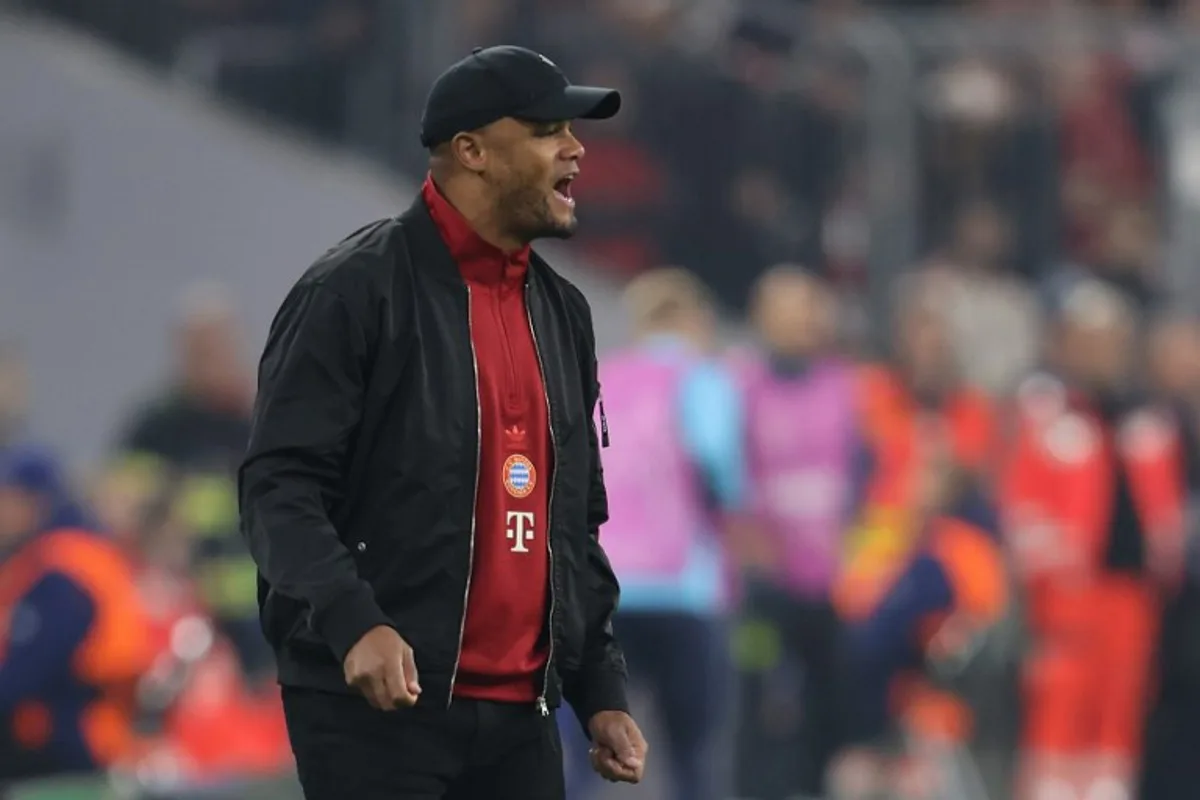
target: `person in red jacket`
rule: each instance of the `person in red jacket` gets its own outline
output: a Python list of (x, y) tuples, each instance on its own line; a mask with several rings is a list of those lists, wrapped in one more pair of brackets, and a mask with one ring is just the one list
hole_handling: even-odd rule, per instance
[(1136, 341), (1136, 322), (1132, 308), (1120, 294), (1105, 286), (1088, 281), (1070, 291), (1063, 302), (1053, 347), (1057, 374), (1032, 377), (1019, 392), (1017, 441), (1003, 479), (1003, 509), (1007, 541), (1026, 598), (1026, 621), (1033, 644), (1025, 665), (1022, 798), (1060, 797), (1076, 800), (1095, 797), (1129, 797), (1138, 765), (1162, 591), (1175, 585), (1182, 575), (1183, 528), (1186, 490), (1181, 435), (1171, 414), (1134, 396), (1129, 387)]

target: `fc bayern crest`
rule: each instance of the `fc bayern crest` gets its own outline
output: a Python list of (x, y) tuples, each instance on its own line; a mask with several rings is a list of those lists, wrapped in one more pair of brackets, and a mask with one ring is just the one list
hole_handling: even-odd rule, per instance
[(536, 485), (536, 471), (532, 462), (525, 455), (514, 454), (507, 459), (503, 467), (503, 479), (505, 488), (510, 495), (516, 498), (525, 498), (533, 492)]

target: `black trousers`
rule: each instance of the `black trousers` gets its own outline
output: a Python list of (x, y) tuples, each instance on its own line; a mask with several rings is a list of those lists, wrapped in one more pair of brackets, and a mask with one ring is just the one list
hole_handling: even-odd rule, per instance
[(417, 708), (383, 712), (373, 709), (358, 695), (340, 695), (286, 687), (282, 696), (289, 734), (306, 800), (550, 800), (565, 800), (562, 747), (554, 714), (543, 717), (532, 704), (511, 704), (455, 699), (451, 707)]
[[(777, 800), (799, 793), (808, 796), (823, 796), (825, 775), (842, 739), (847, 690), (840, 654), (840, 626), (836, 613), (827, 601), (799, 599), (769, 585), (757, 584), (748, 591), (744, 611), (747, 619), (773, 627), (781, 650), (781, 662), (768, 672), (748, 672), (742, 675), (740, 719), (736, 749), (736, 781), (739, 796)], [(798, 713), (784, 710), (797, 706)]]

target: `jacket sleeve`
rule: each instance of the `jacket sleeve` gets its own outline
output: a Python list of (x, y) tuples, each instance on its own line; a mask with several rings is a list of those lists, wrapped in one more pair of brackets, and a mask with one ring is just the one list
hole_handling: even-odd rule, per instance
[(239, 471), (239, 496), (242, 530), (260, 572), (276, 593), (307, 605), (310, 627), (327, 643), (340, 662), (366, 632), (376, 626), (393, 624), (377, 604), (371, 586), (359, 577), (355, 560), (331, 523), (328, 510), (342, 500), (346, 455), (360, 420), (374, 337), (365, 312), (355, 313), (343, 296), (320, 284), (302, 282), (293, 289), (274, 320), (260, 364), (258, 389), (247, 453)]
[(599, 528), (608, 518), (608, 507), (600, 456), (600, 444), (593, 413), (600, 394), (594, 335), (589, 309), (580, 294), (579, 299), (583, 308), (583, 335), (579, 355), (589, 421), (589, 467), (587, 565), (589, 585), (584, 609), (586, 629), (583, 657), (578, 671), (562, 667), (564, 697), (571, 705), (586, 731), (588, 722), (595, 713), (608, 710), (629, 711), (626, 689), (627, 672), (624, 654), (614, 634), (612, 620), (619, 601), (619, 583), (599, 540)]

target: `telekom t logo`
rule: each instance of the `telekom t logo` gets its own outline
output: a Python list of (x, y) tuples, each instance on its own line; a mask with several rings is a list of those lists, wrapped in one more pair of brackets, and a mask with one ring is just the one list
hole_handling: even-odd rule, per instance
[(525, 544), (534, 537), (534, 522), (535, 518), (533, 512), (507, 511), (506, 516), (506, 537), (514, 542), (510, 552), (525, 553), (530, 552)]

